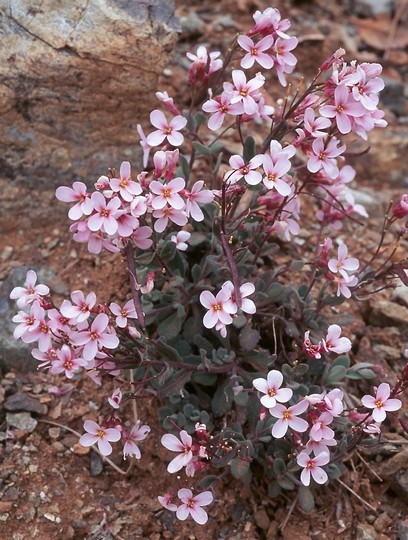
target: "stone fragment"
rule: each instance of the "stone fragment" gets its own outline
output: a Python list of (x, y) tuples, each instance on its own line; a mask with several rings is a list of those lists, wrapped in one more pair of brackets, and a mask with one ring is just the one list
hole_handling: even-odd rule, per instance
[(39, 401), (22, 392), (18, 392), (6, 398), (4, 405), (5, 410), (10, 412), (17, 411), (23, 411), (35, 413), (40, 414), (45, 414), (47, 411), (47, 407), (39, 402)]
[(402, 82), (390, 77), (383, 75), (382, 78), (385, 82), (385, 86), (381, 94), (381, 102), (392, 111), (395, 115), (400, 116), (404, 115), (406, 102), (406, 99), (404, 95), (404, 85)]
[(270, 523), (270, 519), (267, 514), (264, 508), (261, 508), (255, 512), (254, 517), (257, 526), (260, 528), (265, 530), (269, 528)]
[(134, 157), (136, 145), (135, 123), (147, 121), (156, 90), (157, 78), (167, 63), (177, 38), (178, 22), (174, 15), (174, 0), (72, 0), (64, 2), (60, 0), (1, 0), (2, 16), (0, 20), (0, 33), (7, 46), (0, 49), (0, 100), (1, 104), (0, 135), (2, 171), (12, 180), (21, 179), (37, 187), (52, 179), (60, 185), (64, 178), (71, 181), (73, 176), (103, 173), (107, 166), (119, 166), (123, 159)]
[(103, 470), (103, 461), (100, 455), (93, 451), (92, 450), (90, 457), (90, 468), (91, 476), (98, 476)]
[(401, 540), (408, 540), (408, 518), (404, 520), (399, 522), (397, 526), (398, 534), (398, 539)]
[(378, 539), (378, 535), (374, 527), (371, 525), (364, 523), (357, 525), (356, 532), (356, 540), (376, 540)]
[(393, 490), (402, 498), (407, 502), (408, 502), (408, 471), (405, 471), (401, 472), (396, 475), (396, 479), (392, 486)]
[(382, 512), (376, 519), (374, 522), (374, 526), (377, 531), (381, 533), (386, 532), (388, 528), (392, 525), (392, 519), (386, 512)]
[(355, 0), (352, 5), (353, 7), (353, 11), (358, 15), (364, 17), (372, 17), (381, 13), (392, 13), (393, 4), (392, 0)]
[(371, 305), (371, 310), (368, 318), (368, 322), (376, 326), (393, 326), (402, 327), (408, 325), (408, 310), (406, 307), (387, 300), (381, 300), (383, 301), (376, 302)]
[(21, 412), (19, 413), (7, 413), (6, 417), (6, 421), (8, 425), (14, 428), (21, 430), (25, 432), (33, 432), (35, 429), (38, 423), (36, 419), (32, 418), (30, 414), (26, 412)]
[(205, 24), (203, 20), (198, 16), (196, 12), (192, 11), (186, 16), (180, 18), (181, 28), (181, 39), (187, 40), (194, 38), (199, 37), (204, 34), (205, 30)]
[(393, 476), (398, 473), (402, 469), (408, 467), (408, 449), (406, 449), (401, 452), (382, 462), (378, 468), (376, 468), (376, 471), (381, 478), (385, 480)]

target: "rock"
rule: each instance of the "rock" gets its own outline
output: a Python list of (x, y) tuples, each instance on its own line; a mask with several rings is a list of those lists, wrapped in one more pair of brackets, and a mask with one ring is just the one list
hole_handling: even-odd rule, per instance
[(53, 178), (60, 184), (63, 179), (71, 180), (75, 173), (86, 177), (89, 171), (102, 173), (107, 166), (119, 166), (121, 161), (134, 155), (136, 135), (135, 124), (144, 121), (152, 107), (158, 77), (167, 63), (173, 47), (177, 40), (178, 21), (174, 16), (174, 0), (72, 0), (68, 2), (57, 0), (3, 0), (0, 33), (7, 46), (0, 49), (0, 113), (0, 143), (2, 147), (1, 170), (11, 180), (21, 179), (37, 187)]
[(408, 518), (404, 520), (399, 522), (397, 526), (398, 534), (398, 539), (401, 540), (408, 540)]
[(100, 455), (95, 452), (91, 452), (90, 461), (90, 468), (91, 476), (95, 477), (99, 475), (103, 470), (103, 461)]
[(12, 506), (12, 502), (8, 502), (4, 501), (5, 502), (0, 502), (0, 513), (7, 512), (8, 512), (11, 510)]
[(393, 4), (392, 0), (355, 0), (352, 5), (353, 5), (353, 10), (356, 15), (364, 17), (372, 17), (378, 14), (383, 13), (387, 13), (391, 14), (393, 8)]
[(381, 463), (379, 467), (375, 470), (381, 478), (385, 480), (395, 475), (402, 469), (408, 466), (408, 449), (405, 450), (395, 455)]
[(405, 327), (408, 323), (408, 309), (405, 307), (390, 301), (383, 300), (372, 304), (371, 305), (371, 311), (369, 314), (368, 322), (376, 326), (394, 326)]
[(26, 412), (21, 412), (19, 413), (7, 413), (6, 417), (6, 421), (9, 426), (16, 428), (22, 431), (29, 432), (33, 432), (35, 429), (38, 423), (36, 419), (32, 418), (30, 414)]
[(14, 300), (9, 299), (11, 290), (17, 286), (23, 286), (28, 269), (34, 269), (37, 273), (39, 283), (48, 284), (52, 284), (53, 291), (63, 294), (67, 294), (67, 288), (65, 284), (55, 276), (51, 270), (47, 268), (38, 268), (30, 266), (21, 266), (14, 269), (3, 282), (0, 288), (0, 369), (7, 371), (13, 368), (18, 371), (26, 372), (36, 370), (39, 362), (33, 358), (30, 353), (32, 346), (24, 343), (20, 340), (15, 340), (13, 336), (13, 332), (16, 326), (12, 321), (13, 316), (17, 314), (19, 310)]
[(402, 82), (390, 77), (383, 75), (382, 78), (385, 83), (385, 87), (381, 93), (381, 102), (392, 111), (395, 115), (399, 116), (403, 116), (405, 112), (406, 99), (404, 95), (404, 85)]
[(42, 404), (37, 400), (22, 392), (17, 392), (7, 398), (4, 404), (5, 410), (10, 412), (17, 411), (25, 411), (40, 414), (46, 414), (47, 410), (46, 406)]
[(264, 508), (261, 508), (255, 512), (254, 517), (257, 526), (260, 528), (265, 530), (269, 528), (270, 522), (270, 520)]
[(402, 283), (403, 282), (399, 280), (396, 282), (398, 286), (392, 293), (391, 296), (391, 300), (396, 301), (408, 307), (408, 287)]
[(377, 531), (381, 533), (382, 533), (386, 532), (388, 528), (392, 525), (392, 519), (387, 513), (383, 512), (376, 518), (374, 522), (374, 526)]
[(180, 18), (181, 28), (181, 40), (186, 40), (195, 38), (199, 37), (203, 35), (205, 31), (205, 24), (203, 20), (198, 16), (196, 12), (192, 11), (186, 16)]
[(370, 218), (381, 218), (384, 216), (386, 205), (389, 200), (386, 192), (384, 193), (375, 192), (369, 188), (363, 189), (349, 189), (354, 198), (355, 204), (361, 204), (366, 210)]
[(357, 525), (356, 532), (356, 540), (377, 540), (378, 536), (378, 535), (373, 526), (365, 523)]
[(407, 502), (408, 502), (408, 471), (402, 471), (404, 472), (399, 472), (396, 476), (396, 480), (393, 484), (392, 487), (395, 492), (402, 498)]

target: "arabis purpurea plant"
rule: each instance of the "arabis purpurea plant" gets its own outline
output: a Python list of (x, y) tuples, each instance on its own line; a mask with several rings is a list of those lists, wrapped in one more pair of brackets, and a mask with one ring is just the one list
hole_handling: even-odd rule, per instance
[[(364, 207), (356, 203), (349, 185), (356, 173), (344, 160), (357, 136), (365, 140), (372, 129), (386, 126), (377, 96), (383, 87), (380, 64), (347, 62), (341, 48), (321, 65), (310, 84), (287, 85), (286, 76), (295, 70), (297, 39), (287, 33), (291, 25), (275, 8), (255, 12), (253, 28), (234, 40), (225, 57), (202, 46), (187, 55), (191, 63), (188, 76), (190, 95), (186, 112), (165, 92), (156, 93), (162, 108), (150, 112), (151, 130), (138, 126), (144, 158), (141, 170), (126, 161), (97, 179), (92, 191), (82, 181), (56, 190), (57, 199), (71, 204), (69, 215), (74, 240), (84, 244), (93, 255), (105, 251), (124, 256), (129, 282), (129, 300), (101, 305), (95, 292), (74, 291), (58, 308), (51, 299), (48, 287), (36, 284), (36, 272), (29, 270), (25, 284), (10, 293), (20, 309), (16, 317), (15, 339), (37, 344), (32, 353), (43, 368), (71, 379), (89, 375), (99, 386), (112, 377), (117, 383), (114, 392), (107, 396), (97, 422), (86, 419), (80, 444), (97, 447), (104, 457), (121, 447), (124, 457), (142, 458), (140, 448), (151, 429), (136, 417), (128, 419), (127, 404), (155, 395), (164, 429), (172, 432), (160, 436), (169, 458), (169, 492), (158, 500), (181, 520), (190, 517), (202, 525), (208, 520), (205, 509), (226, 472), (242, 482), (265, 482), (272, 497), (284, 490), (299, 489), (299, 503), (310, 510), (313, 485), (326, 483), (342, 474), (344, 457), (360, 446), (377, 444), (386, 414), (394, 414), (402, 406), (398, 397), (408, 385), (407, 369), (394, 387), (378, 379), (376, 365), (352, 362), (352, 342), (334, 322), (331, 307), (364, 298), (379, 289), (393, 287), (397, 275), (406, 281), (403, 263), (396, 262), (383, 240), (393, 234), (397, 241), (406, 233), (405, 225), (390, 232), (391, 225), (408, 215), (408, 195), (386, 216), (378, 248), (370, 255), (346, 239), (368, 217)], [(357, 381), (370, 378), (377, 385), (361, 399)], [(227, 141), (234, 137), (243, 145), (238, 153), (229, 152)], [(305, 243), (300, 234), (301, 227), (309, 233)], [(286, 89), (281, 93), (276, 78)]]

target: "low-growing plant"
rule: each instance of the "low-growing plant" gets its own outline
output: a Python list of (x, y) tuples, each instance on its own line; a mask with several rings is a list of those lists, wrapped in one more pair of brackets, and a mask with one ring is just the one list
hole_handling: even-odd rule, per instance
[[(404, 371), (394, 387), (383, 381), (360, 400), (358, 379), (378, 380), (379, 368), (370, 362), (352, 363), (350, 338), (344, 337), (335, 318), (344, 302), (358, 301), (379, 290), (393, 287), (397, 276), (406, 282), (403, 262), (395, 262), (396, 245), (407, 229), (393, 230), (395, 250), (383, 245), (393, 224), (408, 215), (407, 195), (386, 215), (379, 245), (371, 255), (362, 250), (349, 256), (345, 235), (354, 233), (368, 215), (348, 187), (356, 173), (344, 158), (358, 155), (352, 149), (356, 136), (366, 140), (369, 130), (386, 127), (378, 96), (384, 85), (379, 64), (346, 62), (341, 48), (322, 64), (310, 84), (301, 79), (294, 85), (287, 85), (286, 76), (295, 70), (297, 38), (287, 34), (291, 24), (274, 7), (254, 13), (254, 25), (246, 34), (235, 37), (223, 60), (220, 52), (208, 52), (203, 45), (190, 58), (188, 110), (181, 111), (167, 92), (155, 94), (168, 114), (156, 108), (149, 116), (155, 129), (146, 136), (139, 124), (144, 166), (133, 175), (128, 161), (97, 180), (91, 193), (82, 181), (56, 190), (58, 200), (74, 204), (68, 213), (74, 240), (86, 244), (89, 252), (98, 255), (103, 249), (124, 258), (129, 280), (129, 299), (125, 305), (98, 303), (96, 293), (77, 290), (57, 308), (44, 285), (36, 285), (37, 274), (30, 269), (24, 287), (17, 287), (10, 294), (21, 310), (15, 317), (15, 338), (38, 346), (31, 352), (43, 368), (71, 379), (86, 374), (101, 386), (107, 378), (117, 380), (117, 388), (109, 398), (110, 412), (85, 422), (81, 445), (96, 445), (104, 457), (113, 451), (111, 443), (123, 443), (123, 457), (141, 458), (139, 446), (151, 430), (136, 417), (130, 422), (125, 403), (135, 404), (141, 396), (154, 396), (165, 433), (160, 440), (169, 451), (168, 471), (194, 477), (195, 492), (183, 480), (176, 496), (174, 482), (169, 476), (169, 492), (158, 500), (182, 521), (190, 516), (199, 524), (207, 522), (206, 510), (226, 473), (243, 483), (266, 482), (269, 495), (274, 498), (284, 490), (297, 490), (299, 503), (306, 511), (314, 508), (313, 485), (327, 483), (343, 474), (343, 458), (359, 447), (379, 443), (385, 415), (402, 407), (398, 397), (407, 386), (408, 370)], [(280, 85), (287, 88), (280, 96)]]

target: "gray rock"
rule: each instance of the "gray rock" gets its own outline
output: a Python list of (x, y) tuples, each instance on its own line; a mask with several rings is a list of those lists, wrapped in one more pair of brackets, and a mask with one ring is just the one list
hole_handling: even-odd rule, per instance
[(20, 340), (15, 340), (13, 336), (13, 332), (16, 326), (12, 321), (13, 316), (17, 314), (19, 310), (14, 300), (9, 299), (11, 290), (17, 286), (23, 286), (26, 278), (27, 270), (33, 269), (37, 272), (38, 278), (38, 282), (48, 285), (52, 285), (52, 290), (61, 294), (67, 294), (68, 292), (66, 285), (54, 275), (50, 269), (46, 268), (35, 268), (27, 266), (16, 267), (3, 282), (0, 288), (0, 369), (7, 371), (13, 368), (20, 372), (35, 371), (39, 363), (31, 356), (30, 351), (33, 347), (24, 343)]
[(90, 455), (90, 470), (91, 476), (97, 476), (102, 473), (103, 469), (103, 461), (100, 455), (95, 452), (91, 452)]
[(47, 411), (47, 407), (36, 399), (22, 392), (18, 392), (6, 398), (4, 405), (5, 410), (10, 412), (19, 411), (23, 411), (35, 413), (40, 414), (45, 414)]
[(399, 522), (397, 526), (398, 534), (398, 539), (401, 540), (408, 540), (408, 519), (406, 519), (404, 520)]
[(26, 412), (22, 412), (20, 413), (7, 413), (6, 417), (6, 421), (9, 426), (25, 431), (30, 432), (34, 431), (38, 423), (36, 419), (32, 418), (30, 414)]
[(198, 16), (196, 12), (192, 11), (186, 16), (180, 18), (181, 28), (181, 39), (189, 39), (202, 36), (204, 34), (206, 25), (202, 19)]
[(355, 0), (353, 3), (353, 9), (356, 14), (357, 15), (365, 17), (372, 17), (378, 14), (383, 13), (391, 13), (393, 8), (393, 4), (392, 0)]
[(365, 523), (357, 525), (356, 534), (356, 540), (375, 540), (379, 537), (373, 526)]
[(393, 490), (403, 499), (407, 502), (408, 502), (408, 471), (402, 471), (404, 472), (399, 472), (396, 476), (396, 480), (393, 484)]
[(404, 306), (388, 301), (384, 300), (372, 304), (368, 319), (369, 319), (369, 323), (375, 326), (393, 326), (402, 327), (408, 325), (408, 309)]
[(396, 79), (385, 76), (381, 76), (385, 83), (385, 87), (381, 93), (381, 102), (387, 107), (395, 114), (398, 116), (404, 115), (405, 107), (404, 84)]
[(396, 301), (403, 304), (408, 307), (408, 287), (402, 283), (403, 282), (399, 280), (397, 281), (398, 287), (392, 292), (391, 299), (391, 300)]

